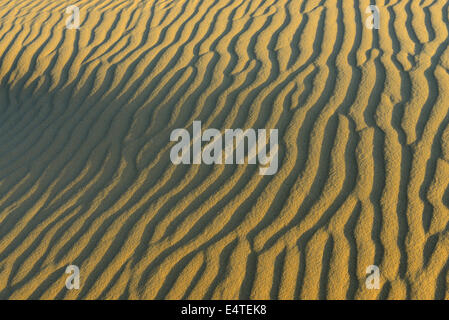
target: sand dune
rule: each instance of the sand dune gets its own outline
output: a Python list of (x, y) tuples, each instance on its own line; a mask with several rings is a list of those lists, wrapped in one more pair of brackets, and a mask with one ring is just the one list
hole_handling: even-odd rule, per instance
[[(367, 0), (102, 0), (54, 1), (20, 0), (0, 2), (0, 299), (449, 299), (449, 4), (444, 0), (403, 1), (375, 1), (380, 11), (380, 30), (365, 28)], [(258, 165), (173, 165), (170, 160), (170, 133), (177, 128), (191, 129), (194, 120), (200, 120), (204, 128), (277, 128), (279, 132), (279, 171), (274, 175), (258, 175)], [(65, 268), (73, 263), (81, 268), (81, 289), (67, 291)], [(78, 5), (82, 22), (79, 30), (66, 29), (66, 6)], [(366, 267), (376, 264), (380, 270), (380, 290), (366, 289)]]

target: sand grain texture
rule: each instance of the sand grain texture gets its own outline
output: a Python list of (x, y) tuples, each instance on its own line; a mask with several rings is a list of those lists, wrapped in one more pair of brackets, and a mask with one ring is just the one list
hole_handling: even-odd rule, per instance
[[(444, 0), (402, 1), (376, 1), (382, 19), (379, 31), (364, 27), (370, 0), (139, 0), (88, 0), (68, 1), (17, 0), (0, 2), (0, 299), (449, 299), (449, 259), (449, 4)], [(280, 141), (279, 170), (274, 176), (260, 176), (256, 165), (240, 166), (173, 165), (170, 161), (170, 132), (178, 127), (191, 129), (193, 120), (201, 120), (204, 128), (278, 128)], [(81, 268), (81, 289), (69, 291), (65, 287), (65, 268), (72, 263)], [(381, 290), (366, 290), (366, 268), (370, 265), (378, 265), (381, 271)], [(80, 6), (81, 29), (66, 30), (66, 6)]]

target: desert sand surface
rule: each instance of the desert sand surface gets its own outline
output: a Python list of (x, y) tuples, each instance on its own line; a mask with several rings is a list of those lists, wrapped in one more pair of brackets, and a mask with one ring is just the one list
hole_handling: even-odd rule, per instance
[[(446, 0), (375, 1), (380, 15), (379, 29), (366, 27), (368, 0), (17, 0), (0, 2), (0, 299), (449, 299), (449, 4)], [(177, 128), (191, 129), (194, 120), (201, 121), (203, 128), (262, 128), (279, 130), (279, 168), (275, 175), (259, 175), (257, 165), (174, 165), (170, 160), (170, 133)], [(80, 267), (80, 289), (68, 290), (65, 285), (68, 265)], [(80, 29), (68, 29), (66, 8), (72, 4), (80, 8)], [(368, 289), (366, 269), (372, 264), (380, 269), (380, 289)]]

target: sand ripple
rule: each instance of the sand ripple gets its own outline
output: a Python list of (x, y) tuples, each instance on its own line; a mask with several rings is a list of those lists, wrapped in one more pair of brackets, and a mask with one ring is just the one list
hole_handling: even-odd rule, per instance
[[(67, 0), (18, 0), (0, 2), (0, 298), (157, 299), (249, 298), (266, 299), (400, 299), (449, 298), (449, 234), (449, 38), (448, 1), (439, 0), (407, 1), (377, 1), (382, 19), (379, 31), (365, 28), (367, 0), (139, 0), (78, 0), (82, 24), (79, 31), (65, 29)], [(173, 166), (170, 161), (170, 132), (177, 128), (190, 128), (193, 120), (201, 120), (204, 128), (278, 128), (280, 141), (279, 170), (275, 176), (259, 176), (257, 166)], [(81, 290), (65, 289), (65, 267), (73, 263), (81, 268)], [(366, 267), (375, 264), (381, 271), (381, 290), (366, 290)]]

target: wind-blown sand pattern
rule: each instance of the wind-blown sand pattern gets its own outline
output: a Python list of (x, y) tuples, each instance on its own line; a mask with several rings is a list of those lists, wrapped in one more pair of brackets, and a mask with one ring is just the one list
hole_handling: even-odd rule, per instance
[[(401, 1), (376, 1), (381, 17), (379, 30), (365, 28), (367, 0), (134, 0), (95, 0), (67, 1), (17, 0), (0, 2), (0, 298), (5, 299), (438, 299), (449, 298), (449, 37), (448, 2), (443, 0)], [(170, 160), (170, 132), (177, 128), (191, 129), (193, 120), (201, 120), (204, 128), (277, 128), (279, 132), (279, 170), (274, 176), (259, 176), (257, 165), (173, 165)], [(67, 291), (65, 268), (73, 263), (81, 269), (81, 289)], [(66, 6), (81, 7), (81, 29), (66, 30)], [(372, 264), (380, 267), (380, 290), (366, 289), (366, 268)]]

